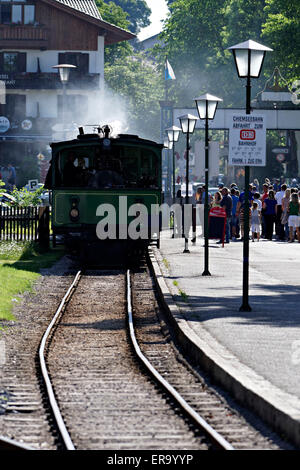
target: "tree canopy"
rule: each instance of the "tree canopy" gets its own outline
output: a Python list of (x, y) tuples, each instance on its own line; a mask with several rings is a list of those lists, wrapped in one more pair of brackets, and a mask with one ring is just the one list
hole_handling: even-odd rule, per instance
[(114, 0), (114, 3), (122, 8), (126, 12), (128, 13), (128, 19), (130, 23), (129, 30), (136, 34), (140, 31), (140, 29), (150, 25), (150, 21), (151, 9), (147, 5), (146, 0)]
[(125, 100), (126, 104), (127, 123), (130, 133), (137, 133), (143, 137), (156, 140), (159, 136), (160, 126), (160, 121), (159, 116), (160, 110), (159, 101), (163, 96), (163, 86), (160, 74), (156, 67), (145, 58), (144, 54), (139, 53), (121, 60), (116, 61), (114, 65), (110, 65), (105, 68), (105, 74), (106, 82), (110, 88), (112, 90)]
[(174, 69), (177, 80), (173, 85), (173, 91), (180, 105), (188, 104), (199, 92), (209, 91), (214, 94), (221, 94), (224, 99), (224, 106), (240, 106), (244, 100), (244, 93), (238, 81), (230, 51), (225, 50), (230, 46), (249, 39), (262, 43), (274, 49), (273, 53), (267, 54), (261, 79), (253, 82), (254, 90), (261, 86), (271, 74), (275, 66), (279, 67), (282, 73), (290, 82), (298, 76), (300, 67), (299, 54), (300, 17), (299, 13), (300, 5), (298, 0), (168, 0), (170, 13), (161, 36), (164, 43), (164, 47), (157, 48), (157, 54), (162, 64), (163, 58), (167, 55)]
[[(261, 78), (252, 82), (252, 99), (257, 91), (261, 90), (276, 66), (280, 68), (281, 74), (290, 84), (299, 77), (300, 71), (299, 49), (300, 39), (300, 0), (166, 0), (170, 11), (160, 38), (163, 42), (154, 48), (151, 55), (156, 61), (156, 68), (147, 59), (145, 54), (134, 52), (132, 45), (126, 42), (107, 47), (105, 51), (105, 73), (106, 81), (113, 90), (128, 98), (131, 122), (144, 122), (146, 114), (149, 118), (147, 128), (152, 134), (156, 132), (160, 118), (158, 101), (164, 98), (163, 68), (166, 56), (175, 71), (176, 80), (170, 81), (170, 93), (178, 106), (187, 107), (194, 106), (193, 99), (201, 93), (208, 92), (224, 98), (223, 106), (243, 107), (245, 103), (244, 81), (238, 79), (231, 52), (227, 50), (228, 47), (251, 38), (274, 49), (274, 52), (267, 54)], [(117, 0), (113, 1), (96, 0), (104, 19), (116, 25), (135, 32), (149, 23), (150, 10), (144, 0)]]

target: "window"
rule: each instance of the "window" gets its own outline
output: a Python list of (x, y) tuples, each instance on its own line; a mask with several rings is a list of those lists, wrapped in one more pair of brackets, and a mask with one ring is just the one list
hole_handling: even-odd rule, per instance
[(22, 22), (22, 5), (12, 5), (12, 23), (15, 24), (21, 24)]
[(24, 24), (33, 24), (34, 22), (35, 10), (35, 6), (33, 5), (25, 5), (24, 8)]
[(17, 71), (18, 63), (18, 53), (3, 53), (3, 71), (7, 73), (15, 72)]
[(11, 21), (11, 5), (6, 4), (2, 4), (4, 5), (1, 5), (0, 15), (0, 19), (2, 24), (9, 24)]
[(9, 94), (9, 92), (6, 96), (6, 101), (5, 110), (3, 115), (7, 117), (8, 117), (9, 120), (17, 120), (21, 121), (25, 119), (26, 111), (26, 95)]
[(26, 53), (14, 52), (2, 52), (4, 53), (0, 53), (0, 70), (5, 74), (11, 74), (19, 72), (25, 72), (26, 70)]
[(59, 64), (67, 64), (74, 65), (78, 68), (77, 69), (71, 70), (71, 74), (73, 75), (79, 72), (81, 73), (88, 74), (89, 72), (89, 54), (87, 53), (59, 53)]
[(9, 0), (0, 0), (0, 24), (34, 24), (35, 18), (35, 5), (31, 5), (25, 4), (26, 0), (19, 0), (14, 2)]

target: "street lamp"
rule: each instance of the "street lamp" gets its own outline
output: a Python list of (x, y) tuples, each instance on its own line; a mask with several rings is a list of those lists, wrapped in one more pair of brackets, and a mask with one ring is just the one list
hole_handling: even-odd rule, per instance
[(199, 118), (205, 120), (205, 195), (204, 218), (204, 224), (205, 246), (205, 259), (204, 270), (202, 274), (204, 276), (210, 276), (209, 267), (209, 255), (208, 232), (208, 215), (209, 211), (208, 196), (209, 166), (209, 150), (208, 127), (208, 120), (213, 120), (215, 116), (216, 111), (218, 104), (218, 102), (223, 101), (222, 99), (207, 93), (195, 99), (196, 104), (199, 116)]
[[(227, 48), (233, 52), (233, 54), (237, 71), (239, 78), (247, 78), (246, 87), (246, 114), (251, 114), (251, 78), (258, 78), (260, 75), (265, 55), (267, 51), (271, 51), (273, 50), (252, 40), (249, 40)], [(251, 308), (249, 304), (249, 254), (249, 195), (250, 167), (245, 165), (245, 185), (244, 220), (244, 231), (243, 254), (243, 301), (239, 311), (251, 311)]]
[[(66, 100), (66, 85), (69, 80), (69, 78), (70, 70), (76, 68), (76, 66), (69, 64), (59, 64), (51, 67), (54, 68), (58, 69), (60, 77), (60, 81), (61, 81), (63, 88), (63, 132), (65, 132), (65, 118)], [(64, 139), (65, 137), (65, 133), (64, 134)]]
[(173, 126), (171, 127), (166, 129), (167, 134), (169, 142), (173, 143), (172, 144), (173, 151), (172, 168), (173, 173), (172, 177), (173, 191), (173, 202), (175, 202), (175, 153), (175, 142), (177, 142), (178, 141), (181, 130), (179, 127)]
[[(189, 143), (189, 136), (193, 133), (195, 128), (196, 122), (198, 119), (197, 117), (190, 114), (186, 114), (186, 115), (181, 116), (177, 119), (179, 119), (182, 131), (187, 136), (186, 139), (186, 190), (185, 203), (188, 204), (189, 202), (188, 188), (189, 186), (189, 152), (190, 148)], [(188, 248), (188, 240), (187, 235), (189, 234), (185, 234), (185, 246), (184, 253), (188, 253), (190, 252)]]
[(170, 165), (169, 150), (171, 150), (173, 146), (173, 143), (169, 141), (167, 136), (164, 136), (163, 143), (164, 148), (167, 150), (167, 172), (166, 187), (165, 189), (167, 194), (170, 188), (170, 190), (171, 192), (170, 185), (171, 187), (170, 182), (171, 174)]

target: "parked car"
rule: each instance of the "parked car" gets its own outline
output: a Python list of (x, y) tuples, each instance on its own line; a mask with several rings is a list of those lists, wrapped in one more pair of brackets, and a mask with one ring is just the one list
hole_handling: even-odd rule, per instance
[(16, 202), (16, 200), (11, 194), (7, 193), (0, 193), (0, 205), (6, 207), (11, 206), (9, 205)]

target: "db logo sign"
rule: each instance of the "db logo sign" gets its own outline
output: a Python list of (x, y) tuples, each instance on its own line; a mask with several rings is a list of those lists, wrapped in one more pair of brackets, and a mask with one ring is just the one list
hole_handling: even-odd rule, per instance
[(256, 134), (255, 130), (241, 130), (240, 133), (240, 139), (243, 140), (255, 140)]

